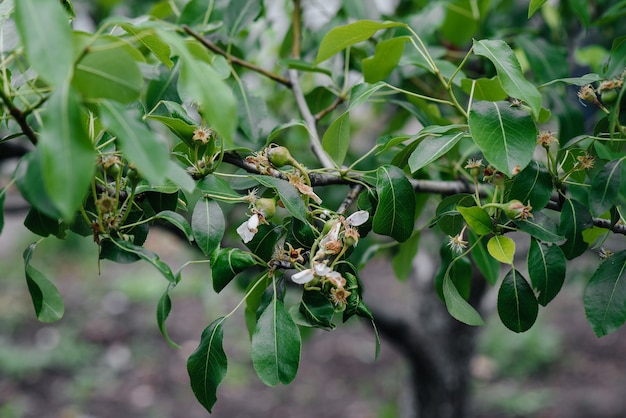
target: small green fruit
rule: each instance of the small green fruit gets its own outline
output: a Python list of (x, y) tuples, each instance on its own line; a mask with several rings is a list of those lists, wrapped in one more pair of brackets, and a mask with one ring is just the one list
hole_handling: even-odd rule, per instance
[(276, 167), (282, 167), (292, 163), (293, 159), (289, 151), (286, 147), (282, 146), (278, 146), (274, 147), (270, 147), (268, 150), (268, 158), (271, 163)]
[(612, 104), (617, 100), (618, 94), (616, 90), (607, 90), (601, 93), (601, 101), (605, 104)]

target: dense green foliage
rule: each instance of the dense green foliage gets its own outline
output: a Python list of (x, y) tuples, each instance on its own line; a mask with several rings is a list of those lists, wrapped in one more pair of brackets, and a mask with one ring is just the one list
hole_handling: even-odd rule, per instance
[[(227, 368), (222, 336), (228, 318), (239, 309), (245, 310), (254, 369), (266, 385), (291, 382), (297, 374), (301, 346), (300, 327), (332, 328), (356, 315), (376, 322), (362, 298), (359, 270), (376, 251), (391, 251), (397, 277), (406, 278), (423, 230), (431, 228), (440, 236), (442, 265), (434, 284), (453, 318), (473, 326), (485, 323), (477, 308), (469, 303), (473, 265), (498, 292), (497, 310), (504, 325), (516, 333), (531, 329), (541, 309), (557, 296), (565, 280), (567, 262), (592, 249), (603, 255), (585, 290), (584, 305), (590, 325), (599, 337), (611, 333), (626, 322), (626, 253), (623, 243), (626, 196), (625, 116), (626, 36), (617, 36), (626, 3), (561, 1), (557, 7), (542, 0), (524, 4), (508, 0), (400, 1), (388, 15), (353, 1), (339, 3), (331, 18), (303, 20), (300, 1), (286, 2), (277, 18), (259, 0), (203, 0), (154, 2), (148, 10), (132, 2), (128, 6), (141, 17), (107, 16), (92, 33), (73, 29), (74, 6), (71, 1), (6, 0), (0, 3), (2, 142), (30, 143), (9, 184), (0, 191), (0, 203), (14, 184), (31, 207), (25, 225), (40, 237), (92, 236), (100, 258), (125, 263), (148, 261), (166, 280), (157, 313), (158, 326), (167, 340), (166, 320), (173, 306), (169, 291), (184, 283), (184, 267), (176, 272), (143, 245), (151, 227), (166, 224), (206, 256), (216, 293), (237, 284), (245, 294), (234, 310), (208, 325), (187, 364), (192, 388), (203, 407), (210, 411)], [(25, 274), (37, 317), (47, 323), (63, 316), (63, 300), (52, 281), (36, 269), (36, 242), (24, 252)], [(530, 235), (530, 248), (521, 251), (515, 237)], [(580, 32), (594, 35), (594, 45), (578, 44)], [(290, 25), (282, 31), (273, 25), (281, 19)], [(96, 16), (111, 12), (98, 8)]]

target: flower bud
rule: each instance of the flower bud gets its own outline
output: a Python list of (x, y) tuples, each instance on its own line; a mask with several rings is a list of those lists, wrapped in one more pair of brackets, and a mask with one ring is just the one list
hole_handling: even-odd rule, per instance
[(264, 218), (269, 219), (273, 217), (275, 213), (276, 209), (276, 203), (274, 199), (268, 198), (260, 198), (255, 201), (254, 205), (257, 211), (263, 214)]
[(531, 212), (532, 208), (530, 205), (525, 205), (518, 200), (512, 200), (504, 205), (504, 211), (507, 216), (511, 219), (520, 219), (525, 220), (530, 217), (534, 217)]

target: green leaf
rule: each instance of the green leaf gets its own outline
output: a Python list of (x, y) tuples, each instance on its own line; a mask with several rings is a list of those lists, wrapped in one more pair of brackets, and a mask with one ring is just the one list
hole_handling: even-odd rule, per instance
[(100, 111), (103, 125), (117, 137), (117, 142), (125, 157), (136, 166), (141, 175), (154, 184), (162, 184), (168, 171), (162, 169), (168, 165), (169, 157), (167, 148), (147, 126), (140, 121), (140, 117), (137, 111), (129, 109), (115, 102), (104, 100), (100, 103)]
[(230, 0), (227, 7), (225, 8), (224, 23), (225, 27), (229, 30), (228, 38), (233, 38), (237, 33), (248, 28), (251, 23), (258, 17), (262, 10), (264, 2), (256, 0)]
[(474, 245), (479, 237), (470, 231), (469, 236), (469, 243), (472, 248), (471, 255), (474, 262), (489, 284), (493, 286), (497, 282), (500, 271), (500, 263), (489, 254), (486, 240), (482, 239), (480, 243)]
[(61, 218), (62, 216), (53, 204), (51, 200), (48, 196), (44, 186), (43, 167), (41, 153), (40, 149), (37, 148), (30, 152), (20, 159), (15, 170), (14, 177), (16, 181), (16, 185), (22, 196), (40, 212), (49, 217), (57, 219)]
[(542, 212), (534, 212), (533, 217), (525, 220), (514, 220), (520, 230), (525, 232), (537, 239), (546, 242), (554, 243), (555, 242), (561, 241), (565, 238), (558, 233), (558, 226), (554, 220)]
[(572, 77), (556, 79), (542, 85), (539, 87), (545, 87), (552, 84), (556, 83), (561, 82), (572, 85), (582, 86), (596, 82), (602, 80), (602, 77), (599, 75), (594, 73), (590, 73), (584, 75), (580, 77)]
[(62, 223), (60, 223), (58, 218), (53, 218), (48, 216), (34, 207), (31, 207), (24, 221), (24, 225), (32, 232), (40, 236), (45, 237), (52, 235), (62, 238), (65, 232), (65, 228)]
[(381, 23), (368, 20), (361, 20), (347, 25), (334, 28), (325, 35), (320, 44), (317, 56), (315, 60), (316, 65), (328, 59), (338, 52), (352, 45), (359, 43), (368, 39), (380, 30), (393, 27), (405, 26), (405, 24), (397, 22), (385, 22)]
[(452, 134), (432, 137), (422, 140), (411, 154), (408, 161), (411, 172), (414, 173), (420, 169), (431, 163), (447, 153), (451, 148), (455, 146), (460, 139), (467, 135), (466, 131)]
[(134, 36), (136, 40), (149, 50), (155, 57), (169, 69), (173, 67), (174, 64), (170, 57), (171, 55), (171, 47), (157, 36), (153, 28), (141, 28), (127, 23), (120, 25), (125, 31)]
[(588, 244), (583, 239), (582, 231), (592, 226), (593, 224), (592, 218), (587, 207), (573, 199), (566, 199), (563, 203), (558, 230), (559, 233), (564, 236), (567, 240), (561, 247), (567, 259), (570, 260), (579, 256), (588, 248)]
[(516, 36), (515, 42), (517, 47), (523, 51), (529, 63), (536, 83), (542, 83), (569, 76), (569, 70), (567, 49), (561, 45), (557, 44), (538, 36), (523, 35), (521, 36)]
[(532, 17), (535, 13), (537, 11), (548, 1), (546, 0), (531, 0), (529, 5), (528, 14), (528, 18)]
[(71, 29), (68, 16), (59, 1), (23, 0), (15, 1), (15, 22), (29, 62), (36, 72), (50, 84), (59, 85), (71, 75), (73, 63), (73, 50)]
[(360, 83), (356, 85), (351, 89), (350, 96), (350, 103), (348, 107), (348, 111), (353, 109), (359, 106), (367, 101), (371, 95), (377, 91), (381, 88), (385, 86), (385, 83), (379, 83), (372, 84), (364, 83)]
[(455, 194), (446, 197), (438, 204), (436, 211), (436, 216), (433, 222), (437, 224), (441, 229), (445, 233), (452, 237), (460, 233), (460, 232), (465, 225), (465, 221), (457, 209), (458, 206), (464, 206), (469, 207), (475, 205), (475, 200), (473, 195), (467, 194)]
[(456, 319), (468, 325), (475, 326), (480, 326), (484, 325), (484, 321), (478, 311), (474, 308), (460, 295), (451, 278), (447, 274), (443, 281), (443, 293), (446, 306), (450, 314)]
[(169, 294), (174, 285), (170, 284), (164, 293), (159, 300), (157, 307), (157, 323), (160, 330), (162, 334), (165, 338), (169, 345), (175, 348), (180, 348), (180, 346), (173, 341), (169, 336), (165, 323), (170, 313), (171, 309), (171, 300)]
[(526, 331), (531, 328), (535, 322), (538, 315), (538, 303), (536, 298), (532, 289), (524, 277), (516, 269), (511, 269), (504, 278), (498, 293), (497, 304), (498, 313), (504, 325), (511, 330), (518, 333)]
[(154, 266), (171, 284), (176, 284), (178, 279), (175, 277), (170, 268), (166, 263), (162, 261), (158, 255), (152, 251), (140, 246), (134, 244), (130, 242), (119, 239), (112, 239), (111, 241), (118, 247), (124, 251), (135, 255)]
[(410, 238), (398, 246), (398, 252), (392, 257), (392, 267), (396, 277), (401, 281), (406, 281), (413, 270), (413, 261), (417, 253), (421, 234), (418, 232), (413, 234)]
[(476, 102), (470, 111), (469, 120), (470, 132), (475, 142), (491, 165), (508, 176), (525, 168), (531, 160), (535, 149), (537, 137), (537, 128), (531, 117), (521, 110), (510, 107), (509, 102)]
[(42, 172), (46, 193), (66, 221), (73, 219), (75, 213), (81, 205), (88, 191), (95, 169), (96, 153), (81, 120), (81, 111), (78, 95), (65, 83), (58, 88), (49, 98), (43, 116), (43, 121), (38, 146), (41, 153)]
[(476, 55), (483, 56), (490, 60), (495, 67), (503, 88), (510, 96), (523, 101), (530, 107), (534, 117), (538, 118), (542, 105), (542, 96), (534, 85), (524, 78), (520, 65), (512, 49), (503, 40), (482, 40), (478, 41), (474, 40), (474, 45), (473, 50)]
[(24, 252), (23, 256), (25, 267), (25, 274), (28, 288), (38, 320), (45, 323), (53, 322), (62, 318), (64, 313), (64, 302), (59, 292), (52, 282), (47, 279), (43, 274), (33, 267), (30, 263), (32, 255), (37, 243), (31, 243)]
[(373, 218), (373, 229), (376, 233), (390, 236), (400, 242), (407, 240), (412, 234), (414, 226), (415, 202), (413, 189), (410, 183), (405, 176), (403, 171), (394, 166), (387, 165), (377, 169), (377, 180), (376, 187), (379, 202)]
[(121, 103), (128, 104), (138, 99), (143, 86), (144, 79), (135, 57), (138, 51), (118, 37), (101, 37), (92, 43), (91, 38), (77, 37), (77, 43), (82, 43), (86, 45), (76, 45), (77, 50), (85, 47), (87, 51), (78, 62), (72, 80), (72, 85), (86, 101), (95, 101), (99, 99), (107, 99), (116, 101)]
[(476, 102), (481, 100), (494, 102), (504, 100), (508, 97), (502, 86), (498, 77), (494, 77), (489, 79), (485, 78), (473, 79), (461, 79), (461, 87), (463, 91), (469, 95), (473, 93), (473, 98)]
[(193, 233), (191, 227), (186, 219), (181, 215), (177, 213), (170, 210), (166, 210), (160, 212), (155, 215), (155, 219), (161, 219), (168, 222), (173, 225), (186, 235), (185, 236), (189, 242), (194, 240)]
[(240, 202), (243, 196), (239, 194), (232, 188), (228, 182), (215, 175), (208, 175), (198, 182), (196, 186), (198, 190), (207, 195), (211, 198), (220, 200), (226, 203), (235, 203)]
[(265, 261), (270, 261), (273, 256), (275, 246), (281, 235), (276, 230), (276, 225), (271, 225), (260, 224), (258, 227), (258, 232), (256, 233), (251, 241), (245, 244), (251, 251), (253, 253)]
[(198, 126), (196, 122), (191, 120), (182, 106), (178, 103), (167, 101), (161, 101), (157, 109), (162, 105), (166, 108), (170, 116), (150, 114), (146, 115), (146, 118), (158, 121), (166, 126), (184, 142), (188, 147), (193, 148), (194, 146), (192, 138), (195, 130)]
[(621, 327), (626, 320), (626, 251), (621, 251), (614, 254), (602, 263), (594, 273), (587, 284), (584, 293), (584, 303), (586, 316), (596, 336), (601, 337), (615, 331)]
[(299, 330), (281, 301), (274, 297), (273, 302), (266, 307), (259, 319), (254, 333), (252, 337), (251, 354), (254, 368), (262, 382), (269, 386), (274, 386), (279, 383), (289, 384), (296, 376), (300, 359), (301, 339)]
[(589, 194), (589, 199), (591, 210), (596, 216), (600, 216), (607, 212), (615, 203), (618, 198), (620, 186), (621, 168), (624, 158), (611, 161), (606, 164), (596, 174), (593, 178)]
[(385, 79), (393, 70), (398, 64), (404, 52), (405, 44), (411, 38), (404, 36), (381, 41), (376, 46), (375, 52), (374, 56), (366, 58), (362, 60), (362, 69), (364, 80), (368, 83), (374, 83)]
[(532, 238), (528, 255), (528, 273), (534, 288), (538, 290), (538, 301), (542, 306), (546, 306), (560, 291), (564, 283), (566, 270), (566, 259), (561, 249), (555, 245), (548, 245)]
[(348, 150), (350, 142), (350, 120), (349, 113), (346, 112), (333, 121), (324, 134), (322, 140), (322, 147), (335, 163), (337, 166), (341, 166), (344, 160)]
[(159, 29), (159, 34), (173, 49), (176, 54), (180, 57), (182, 64), (178, 82), (178, 89), (181, 96), (195, 101), (199, 103), (202, 116), (212, 128), (216, 130), (224, 139), (226, 146), (232, 146), (234, 142), (234, 136), (238, 119), (237, 104), (231, 89), (222, 79), (215, 69), (207, 63), (195, 58), (185, 42), (175, 34)]
[(541, 164), (535, 161), (531, 161), (529, 165), (524, 168), (521, 172), (514, 176), (512, 184), (508, 194), (508, 200), (516, 199), (524, 203), (530, 203), (535, 211), (537, 211), (545, 207), (550, 200), (553, 187), (552, 178), (545, 167)]
[(198, 246), (207, 257), (217, 249), (221, 241), (225, 231), (225, 221), (223, 213), (218, 203), (207, 198), (200, 198), (193, 209), (191, 225), (194, 237)]
[(375, 344), (376, 346), (374, 359), (378, 359), (380, 352), (380, 348), (381, 346), (379, 333), (374, 320), (374, 316), (367, 306), (363, 301), (360, 301), (357, 310), (357, 315), (363, 318), (369, 319), (373, 327), (375, 338)]
[(275, 190), (285, 207), (292, 216), (302, 221), (306, 222), (307, 210), (302, 199), (302, 197), (296, 188), (286, 181), (275, 177), (256, 175), (249, 176), (254, 179), (264, 186), (269, 187)]
[(466, 300), (469, 300), (471, 289), (471, 283), (473, 274), (471, 262), (467, 256), (456, 258), (460, 255), (455, 251), (444, 241), (440, 247), (440, 266), (435, 276), (435, 289), (441, 300), (445, 300), (443, 288), (445, 280), (451, 280), (453, 285), (461, 297)]
[(508, 264), (512, 264), (515, 252), (515, 242), (511, 239), (507, 237), (500, 235), (496, 235), (489, 240), (487, 244), (487, 249), (490, 255), (497, 260), (502, 263)]
[(226, 374), (227, 368), (227, 358), (223, 348), (223, 323), (226, 318), (222, 317), (212, 322), (202, 333), (200, 344), (187, 360), (187, 370), (190, 378), (192, 390), (198, 401), (211, 413), (212, 408), (217, 400), (217, 388)]
[(457, 209), (461, 214), (471, 230), (478, 235), (486, 235), (493, 232), (493, 221), (487, 212), (482, 208), (475, 206), (470, 207), (458, 206)]
[(236, 275), (244, 271), (255, 264), (255, 260), (250, 253), (241, 250), (237, 248), (220, 249), (216, 258), (212, 260), (211, 265), (213, 288), (218, 293), (228, 285)]
[(319, 292), (313, 291), (305, 291), (302, 296), (302, 300), (299, 307), (299, 311), (305, 318), (309, 326), (330, 330), (335, 328), (335, 325), (332, 321), (335, 311), (335, 310), (332, 304), (324, 295)]

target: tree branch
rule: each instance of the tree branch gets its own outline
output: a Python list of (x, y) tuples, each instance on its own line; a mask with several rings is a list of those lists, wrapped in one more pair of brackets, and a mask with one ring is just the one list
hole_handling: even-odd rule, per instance
[(268, 71), (247, 61), (241, 59), (231, 55), (216, 45), (207, 40), (186, 25), (181, 26), (184, 31), (197, 40), (205, 47), (211, 51), (225, 57), (230, 62), (249, 69), (258, 73), (289, 88), (292, 88), (291, 81), (288, 79)]
[(15, 120), (18, 124), (22, 130), (23, 134), (28, 138), (33, 145), (37, 145), (38, 140), (35, 133), (27, 122), (26, 119), (27, 114), (23, 113), (20, 109), (16, 107), (10, 97), (6, 95), (4, 91), (0, 87), (0, 96), (8, 109), (11, 115)]

